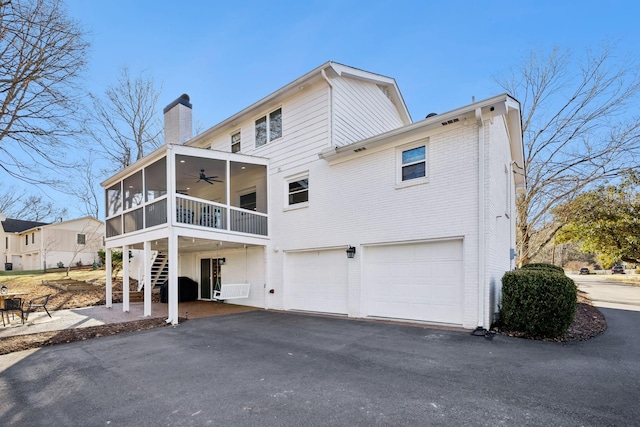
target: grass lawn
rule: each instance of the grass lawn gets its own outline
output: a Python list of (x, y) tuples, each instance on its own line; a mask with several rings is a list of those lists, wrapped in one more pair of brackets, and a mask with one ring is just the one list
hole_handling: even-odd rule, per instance
[(607, 276), (608, 280), (620, 282), (630, 284), (634, 286), (640, 286), (640, 275), (636, 274), (612, 274)]
[(38, 284), (42, 284), (43, 281), (50, 281), (68, 278), (84, 281), (91, 282), (105, 283), (105, 269), (100, 269), (94, 270), (90, 268), (80, 269), (72, 269), (67, 277), (67, 271), (65, 267), (61, 269), (50, 269), (44, 274), (42, 270), (30, 271), (0, 271), (0, 286), (4, 285), (11, 288), (15, 287), (32, 286)]
[[(67, 277), (67, 270), (63, 269), (52, 269), (45, 273), (41, 271), (0, 271), (0, 286), (6, 286), (10, 292), (27, 292), (22, 297), (25, 302), (33, 298), (44, 295), (49, 294), (50, 298), (47, 307), (50, 311), (55, 310), (76, 308), (104, 304), (105, 298), (105, 288), (106, 278), (104, 269), (94, 270), (90, 268), (72, 269)], [(73, 279), (94, 284), (96, 289), (78, 291), (68, 291), (44, 284), (44, 282), (63, 279)]]

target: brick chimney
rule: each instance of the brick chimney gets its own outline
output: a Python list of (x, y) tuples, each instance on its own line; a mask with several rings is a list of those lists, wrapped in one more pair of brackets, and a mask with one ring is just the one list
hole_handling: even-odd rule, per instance
[(192, 106), (188, 95), (184, 94), (166, 106), (163, 111), (164, 115), (164, 133), (165, 143), (170, 144), (183, 144), (187, 141), (192, 138)]

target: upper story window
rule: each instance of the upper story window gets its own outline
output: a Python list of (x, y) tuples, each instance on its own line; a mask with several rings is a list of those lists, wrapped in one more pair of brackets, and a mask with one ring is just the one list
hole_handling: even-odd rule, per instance
[(32, 233), (31, 236), (31, 243), (34, 244), (35, 242), (35, 233)]
[(232, 153), (236, 153), (241, 151), (241, 132), (239, 131), (231, 135), (231, 151)]
[(25, 245), (28, 245), (29, 243), (29, 236), (27, 235), (25, 235)]
[(278, 107), (278, 109), (260, 118), (255, 121), (255, 146), (259, 147), (281, 137), (282, 137), (282, 109)]
[(85, 245), (86, 243), (86, 235), (84, 234), (77, 234), (77, 244), (80, 245)]

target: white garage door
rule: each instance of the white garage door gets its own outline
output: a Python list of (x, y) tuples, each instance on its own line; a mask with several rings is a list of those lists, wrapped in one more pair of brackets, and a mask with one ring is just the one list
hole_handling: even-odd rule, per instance
[(462, 324), (463, 310), (462, 299), (463, 279), (462, 240), (447, 241), (413, 244), (366, 247), (363, 280), (366, 313), (371, 316), (405, 319), (456, 324)]
[(287, 309), (343, 314), (347, 314), (348, 307), (347, 264), (347, 259), (344, 249), (338, 250), (327, 250), (307, 252), (287, 252), (285, 271)]

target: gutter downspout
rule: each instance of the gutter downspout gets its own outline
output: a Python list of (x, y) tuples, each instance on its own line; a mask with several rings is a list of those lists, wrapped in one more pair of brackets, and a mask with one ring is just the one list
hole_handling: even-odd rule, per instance
[(330, 147), (334, 145), (333, 141), (334, 129), (333, 112), (334, 108), (333, 85), (330, 80), (327, 76), (324, 68), (320, 71), (322, 76), (329, 86), (328, 91), (329, 95), (328, 116), (328, 122), (329, 144)]
[(486, 289), (485, 276), (485, 182), (485, 158), (484, 160), (485, 153), (484, 126), (481, 108), (476, 108), (475, 113), (478, 129), (478, 218), (478, 324), (478, 328), (484, 328), (485, 310), (485, 293)]

